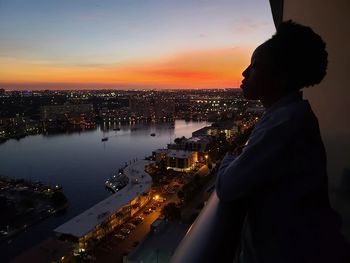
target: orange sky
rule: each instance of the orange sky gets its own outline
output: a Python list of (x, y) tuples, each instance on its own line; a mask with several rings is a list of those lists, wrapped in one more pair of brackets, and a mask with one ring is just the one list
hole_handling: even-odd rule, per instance
[(89, 89), (117, 88), (121, 89), (136, 88), (140, 89), (185, 88), (230, 88), (239, 87), (242, 78), (241, 73), (249, 63), (252, 50), (271, 36), (275, 31), (269, 1), (252, 0), (248, 1), (241, 0), (205, 1), (198, 2), (193, 0), (179, 1), (150, 0), (146, 1), (125, 1), (121, 0), (103, 1), (96, 5), (96, 1), (76, 0), (44, 1), (40, 0), (1, 0), (0, 17), (0, 88), (11, 89)]
[(252, 48), (222, 48), (220, 49), (181, 52), (171, 56), (161, 57), (151, 60), (137, 61), (114, 64), (58, 65), (41, 61), (29, 62), (11, 58), (2, 58), (0, 66), (0, 83), (11, 83), (16, 84), (12, 80), (16, 79), (16, 83), (87, 83), (122, 84), (151, 85), (169, 87), (207, 88), (210, 87), (238, 87), (242, 78), (241, 73), (249, 63)]

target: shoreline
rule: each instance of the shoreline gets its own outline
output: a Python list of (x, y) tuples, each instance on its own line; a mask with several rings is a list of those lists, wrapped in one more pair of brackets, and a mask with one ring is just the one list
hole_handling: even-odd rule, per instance
[(1, 201), (2, 209), (5, 215), (0, 221), (2, 229), (0, 229), (0, 241), (4, 241), (9, 239), (28, 229), (32, 226), (57, 213), (65, 210), (68, 206), (68, 201), (62, 190), (62, 186), (57, 185), (53, 186), (45, 185), (39, 181), (32, 182), (24, 179), (12, 178), (4, 176), (0, 176), (1, 196)]

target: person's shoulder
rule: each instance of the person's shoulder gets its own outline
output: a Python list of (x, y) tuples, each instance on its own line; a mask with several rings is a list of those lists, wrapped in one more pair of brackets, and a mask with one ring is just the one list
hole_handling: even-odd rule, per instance
[(284, 127), (292, 134), (294, 130), (302, 128), (300, 127), (303, 123), (318, 122), (307, 100), (299, 100), (282, 106), (269, 113), (265, 118), (263, 122), (259, 125), (262, 130), (268, 130), (277, 128)]
[(293, 102), (283, 106), (277, 109), (276, 110), (272, 115), (272, 120), (277, 121), (275, 120), (279, 120), (282, 122), (289, 122), (298, 121), (304, 119), (314, 119), (315, 116), (312, 110), (308, 101), (306, 100), (299, 100), (294, 102)]

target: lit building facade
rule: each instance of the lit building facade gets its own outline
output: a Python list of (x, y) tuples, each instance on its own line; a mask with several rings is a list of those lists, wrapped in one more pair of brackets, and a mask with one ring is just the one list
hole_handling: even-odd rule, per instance
[(124, 223), (130, 218), (152, 199), (151, 191), (152, 179), (144, 170), (146, 166), (150, 165), (154, 162), (143, 160), (132, 163), (132, 164), (124, 168), (124, 174), (129, 177), (129, 184), (119, 191), (102, 201), (98, 203), (84, 212), (65, 223), (54, 230), (56, 234), (64, 239), (72, 240), (76, 243), (75, 251), (81, 251), (91, 249), (95, 243), (104, 238), (108, 233), (112, 232), (115, 228)]
[(166, 163), (165, 164), (167, 169), (172, 169), (176, 171), (191, 171), (195, 166), (195, 165), (198, 161), (198, 152), (194, 151), (175, 150), (173, 149), (160, 149), (153, 152), (154, 158), (155, 156), (156, 164), (159, 165), (162, 161)]

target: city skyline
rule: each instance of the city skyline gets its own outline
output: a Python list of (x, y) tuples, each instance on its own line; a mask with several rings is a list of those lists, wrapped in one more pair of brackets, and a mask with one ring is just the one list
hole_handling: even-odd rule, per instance
[(1, 1), (0, 6), (0, 32), (2, 39), (0, 46), (0, 87), (7, 89), (127, 89), (224, 88), (239, 87), (242, 72), (249, 62), (252, 50), (258, 45), (273, 34), (274, 28), (268, 4), (260, 1), (220, 1), (215, 3), (208, 1), (148, 1), (133, 3), (122, 1), (62, 1), (56, 2), (36, 1)]

